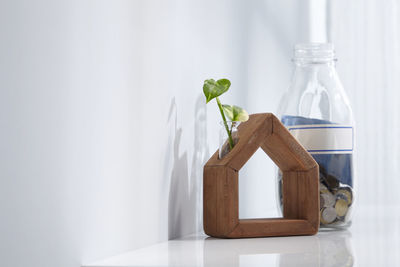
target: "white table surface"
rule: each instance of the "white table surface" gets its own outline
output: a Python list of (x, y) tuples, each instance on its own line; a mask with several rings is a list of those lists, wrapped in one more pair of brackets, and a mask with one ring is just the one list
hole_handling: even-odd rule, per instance
[(346, 230), (336, 231), (321, 231), (314, 236), (238, 239), (220, 239), (212, 238), (200, 233), (182, 238), (161, 243), (119, 255), (83, 266), (88, 267), (137, 266), (282, 266), (305, 266), (309, 267), (324, 266), (400, 266), (400, 207), (365, 207), (356, 211), (352, 226)]

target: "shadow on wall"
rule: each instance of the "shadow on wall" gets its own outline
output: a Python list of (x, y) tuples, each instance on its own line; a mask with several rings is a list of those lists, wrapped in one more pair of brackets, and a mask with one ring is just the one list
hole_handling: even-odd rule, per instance
[(194, 113), (194, 136), (193, 153), (191, 171), (189, 177), (189, 170), (188, 155), (187, 150), (180, 154), (180, 149), (182, 134), (182, 128), (178, 126), (177, 106), (174, 98), (172, 98), (168, 117), (168, 121), (173, 128), (174, 126), (172, 139), (173, 145), (173, 156), (172, 169), (170, 178), (168, 212), (168, 238), (172, 239), (195, 232), (202, 230), (202, 176), (204, 163), (208, 158), (209, 152), (206, 137), (207, 127), (206, 125), (207, 121), (205, 101), (200, 94), (197, 98)]

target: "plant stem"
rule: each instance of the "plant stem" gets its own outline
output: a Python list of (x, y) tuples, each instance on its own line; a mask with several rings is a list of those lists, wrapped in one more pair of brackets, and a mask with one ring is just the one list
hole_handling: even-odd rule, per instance
[[(229, 144), (231, 151), (234, 145), (230, 130), (227, 123), (226, 118), (224, 114), (222, 106), (220, 101), (218, 97), (216, 97), (217, 104), (219, 108), (223, 121), (224, 125), (228, 135)], [(232, 125), (231, 126), (232, 128)]]

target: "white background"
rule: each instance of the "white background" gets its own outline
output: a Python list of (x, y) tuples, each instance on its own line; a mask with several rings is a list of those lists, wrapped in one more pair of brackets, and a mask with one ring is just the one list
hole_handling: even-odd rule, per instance
[[(292, 67), (290, 62), (293, 45), (298, 42), (332, 40), (337, 48), (339, 74), (352, 102), (357, 123), (359, 205), (396, 205), (397, 201), (400, 124), (399, 95), (399, 4), (395, 1), (335, 1), (327, 5), (322, 1), (152, 1), (100, 1), (0, 0), (0, 266), (66, 267), (73, 266), (200, 230), (202, 165), (217, 148), (219, 115), (215, 103), (205, 104), (201, 89), (204, 79), (227, 77), (232, 81), (231, 91), (222, 97), (223, 102), (242, 106), (252, 113), (276, 111), (281, 96), (289, 85)], [(269, 162), (260, 154), (252, 160), (241, 176), (240, 209), (242, 218), (275, 214), (274, 166)], [(258, 176), (262, 167), (263, 177)]]

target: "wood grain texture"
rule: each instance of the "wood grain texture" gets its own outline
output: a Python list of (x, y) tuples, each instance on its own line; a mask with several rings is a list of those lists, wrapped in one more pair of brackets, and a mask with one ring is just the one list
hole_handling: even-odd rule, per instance
[(268, 135), (272, 134), (272, 114), (267, 113), (265, 114), (256, 114), (250, 115), (249, 120), (239, 125), (238, 129), (239, 135), (239, 141), (234, 147), (223, 159), (219, 159), (218, 154), (218, 149), (214, 154), (208, 161), (205, 166), (222, 166), (229, 167), (235, 170), (239, 171), (257, 150), (261, 145)]
[(291, 134), (275, 116), (272, 116), (271, 120), (272, 122), (272, 131), (271, 136), (265, 140), (261, 147), (280, 168), (282, 171), (301, 170), (305, 171), (310, 169), (316, 166), (316, 162), (312, 157), (303, 147)]
[(315, 228), (306, 220), (295, 219), (275, 218), (270, 219), (247, 219), (239, 220), (239, 223), (235, 229), (225, 237), (230, 238), (257, 237), (289, 236), (298, 235), (309, 235), (315, 233)]
[[(203, 181), (204, 185), (203, 197), (204, 219), (204, 229), (206, 234), (216, 237), (230, 238), (278, 236), (301, 235), (308, 235), (315, 234), (319, 227), (319, 197), (318, 166), (312, 157), (296, 140), (272, 113), (251, 114), (249, 120), (239, 126), (239, 141), (232, 150), (222, 159), (218, 158), (217, 150), (204, 167)], [(283, 172), (283, 192), (284, 218), (266, 219), (253, 219), (239, 220), (238, 179), (238, 172), (256, 151), (260, 146)]]

